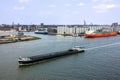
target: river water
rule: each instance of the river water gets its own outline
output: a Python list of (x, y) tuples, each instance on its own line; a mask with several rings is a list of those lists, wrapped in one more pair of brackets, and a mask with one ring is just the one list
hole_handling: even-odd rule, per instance
[[(98, 38), (90, 39), (86, 39), (82, 37), (64, 37), (60, 36), (44, 35), (37, 34), (31, 33), (24, 33), (28, 35), (33, 35), (39, 37), (43, 38), (42, 39), (30, 41), (21, 42), (6, 44), (0, 44), (0, 80), (120, 80), (120, 36), (110, 37)], [(42, 62), (38, 64), (32, 65), (31, 66), (19, 67), (17, 60), (19, 56), (24, 56), (22, 57), (49, 53), (59, 51), (65, 50), (77, 45), (80, 46), (85, 47), (86, 52), (77, 54), (61, 57), (52, 59)]]

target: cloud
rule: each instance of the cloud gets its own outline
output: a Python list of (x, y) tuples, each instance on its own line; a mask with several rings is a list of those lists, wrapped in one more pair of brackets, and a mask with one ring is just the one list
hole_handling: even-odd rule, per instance
[(41, 11), (40, 13), (39, 11), (37, 15), (42, 16), (49, 16), (53, 14), (53, 12), (49, 11)]
[(100, 0), (92, 0), (92, 2), (96, 2)]
[(31, 0), (19, 0), (20, 3), (27, 3), (33, 1)]
[(57, 6), (53, 4), (52, 4), (47, 7), (49, 7), (53, 8)]
[(71, 5), (72, 4), (68, 3), (64, 5), (67, 7), (70, 7)]
[(16, 6), (12, 9), (15, 10), (24, 10), (26, 8), (24, 6), (16, 7)]
[(102, 4), (95, 6), (92, 8), (96, 10), (96, 12), (100, 13), (104, 13), (109, 11), (111, 9), (115, 8), (117, 6), (114, 4)]
[(74, 11), (71, 13), (76, 14), (74, 15), (81, 13), (78, 11)]
[(102, 5), (95, 6), (92, 8), (99, 9), (107, 9), (114, 8), (116, 6), (113, 4), (100, 4)]
[(92, 0), (92, 2), (102, 2), (103, 3), (112, 2), (114, 0)]
[(80, 6), (84, 6), (85, 4), (81, 2), (78, 4), (76, 5)]
[(100, 0), (103, 2), (112, 2), (114, 0)]

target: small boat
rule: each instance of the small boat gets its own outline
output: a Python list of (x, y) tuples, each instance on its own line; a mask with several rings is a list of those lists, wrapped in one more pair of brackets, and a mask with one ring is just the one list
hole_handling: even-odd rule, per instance
[(119, 34), (117, 35), (120, 35), (120, 31), (116, 32)]
[(18, 59), (18, 62), (20, 66), (23, 65), (21, 66), (25, 65), (29, 65), (35, 63), (37, 63), (41, 61), (49, 59), (58, 57), (72, 54), (84, 52), (84, 49), (82, 47), (76, 46), (72, 48), (64, 51), (57, 52), (45, 54), (37, 55), (38, 56), (25, 57), (21, 57), (21, 55)]
[(76, 34), (71, 35), (74, 37), (78, 37), (80, 35)]
[(35, 34), (48, 34), (47, 28), (41, 28), (37, 30), (36, 29)]
[(92, 38), (103, 37), (116, 36), (117, 36), (117, 32), (106, 31), (102, 31), (104, 30), (102, 29), (98, 30), (88, 30), (84, 35), (85, 38)]

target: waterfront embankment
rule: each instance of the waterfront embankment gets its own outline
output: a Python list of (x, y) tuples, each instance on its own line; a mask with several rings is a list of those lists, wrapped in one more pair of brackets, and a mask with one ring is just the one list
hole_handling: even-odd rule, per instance
[(26, 35), (22, 36), (14, 36), (16, 37), (8, 36), (3, 37), (5, 38), (0, 38), (0, 44), (12, 43), (17, 42), (27, 41), (34, 40), (41, 39), (41, 38), (33, 36), (29, 36)]

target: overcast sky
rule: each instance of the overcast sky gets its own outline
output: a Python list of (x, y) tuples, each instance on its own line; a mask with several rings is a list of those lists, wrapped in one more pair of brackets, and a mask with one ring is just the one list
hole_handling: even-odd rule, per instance
[(0, 0), (0, 24), (12, 24), (12, 22), (16, 23), (25, 24), (38, 24), (42, 23), (47, 24), (83, 24), (84, 19), (85, 20), (87, 24), (93, 23), (94, 24), (113, 24), (111, 23), (116, 22), (120, 23), (120, 0)]

